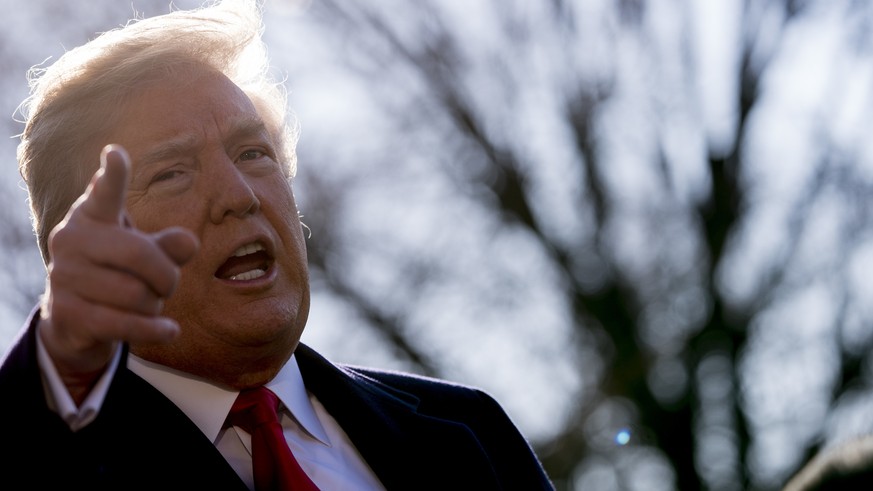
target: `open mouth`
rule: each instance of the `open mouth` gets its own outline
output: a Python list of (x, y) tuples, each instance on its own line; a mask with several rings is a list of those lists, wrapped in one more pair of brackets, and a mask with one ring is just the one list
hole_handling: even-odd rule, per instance
[(274, 260), (260, 241), (242, 246), (238, 249), (219, 267), (215, 273), (215, 277), (225, 280), (234, 281), (246, 281), (256, 279), (265, 275)]

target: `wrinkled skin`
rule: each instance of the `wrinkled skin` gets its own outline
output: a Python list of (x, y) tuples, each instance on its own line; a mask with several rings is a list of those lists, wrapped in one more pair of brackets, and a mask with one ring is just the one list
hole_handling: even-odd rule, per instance
[[(193, 69), (138, 89), (123, 109), (121, 120), (107, 136), (101, 157), (101, 166), (85, 193), (53, 232), (49, 244), (52, 260), (39, 330), (44, 343), (75, 400), (81, 400), (107, 364), (119, 342), (128, 341), (134, 354), (232, 388), (254, 387), (271, 379), (295, 350), (309, 312), (309, 291), (304, 238), (292, 190), (279, 160), (276, 142), (247, 96), (227, 78), (207, 69)], [(229, 262), (236, 251), (242, 256)]]

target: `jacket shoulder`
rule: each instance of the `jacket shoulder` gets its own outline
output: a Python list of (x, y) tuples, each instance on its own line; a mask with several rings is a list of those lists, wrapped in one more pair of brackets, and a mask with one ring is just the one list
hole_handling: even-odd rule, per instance
[[(450, 421), (462, 425), (471, 432), (482, 449), (489, 457), (496, 475), (500, 476), (506, 488), (519, 489), (554, 489), (552, 484), (530, 444), (495, 397), (480, 388), (422, 375), (356, 366), (345, 366), (344, 369), (379, 386), (384, 392), (395, 393), (400, 397), (414, 398), (418, 413), (445, 421)], [(447, 453), (455, 446), (451, 442), (433, 441), (431, 445), (444, 448)]]
[(420, 410), (425, 411), (441, 408), (445, 410), (463, 407), (465, 412), (470, 410), (471, 406), (483, 410), (492, 410), (503, 411), (496, 399), (490, 394), (480, 388), (447, 380), (413, 373), (350, 365), (342, 365), (343, 369), (378, 386), (383, 390), (402, 398), (412, 396), (418, 404)]

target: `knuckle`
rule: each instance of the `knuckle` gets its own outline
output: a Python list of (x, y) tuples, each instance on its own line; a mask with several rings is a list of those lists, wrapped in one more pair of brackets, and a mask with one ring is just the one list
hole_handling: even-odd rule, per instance
[(57, 288), (59, 286), (71, 284), (71, 282), (75, 280), (75, 276), (68, 264), (63, 261), (54, 260), (50, 265), (48, 269), (48, 275), (50, 283)]
[(164, 251), (157, 246), (154, 242), (146, 240), (139, 240), (135, 254), (137, 264), (144, 265), (142, 271), (144, 277), (159, 296), (168, 296), (174, 289), (180, 277), (180, 272), (179, 268), (167, 255)]
[(131, 310), (145, 314), (156, 314), (160, 305), (160, 299), (145, 283), (138, 282), (136, 286), (132, 288), (128, 295), (126, 303)]
[(65, 221), (60, 223), (53, 228), (49, 234), (48, 239), (48, 243), (49, 247), (54, 248), (59, 244), (66, 242), (70, 236), (74, 234), (74, 228), (69, 225), (69, 222)]

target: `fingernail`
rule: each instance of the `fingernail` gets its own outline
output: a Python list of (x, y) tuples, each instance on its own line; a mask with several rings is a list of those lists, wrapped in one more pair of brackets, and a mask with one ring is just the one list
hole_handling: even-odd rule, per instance
[(101, 167), (105, 167), (107, 162), (107, 158), (110, 152), (114, 151), (114, 145), (110, 144), (109, 145), (105, 145), (101, 150), (100, 160), (101, 166)]
[(180, 329), (178, 323), (172, 319), (163, 317), (158, 324), (161, 333), (166, 340), (171, 340), (178, 336)]

